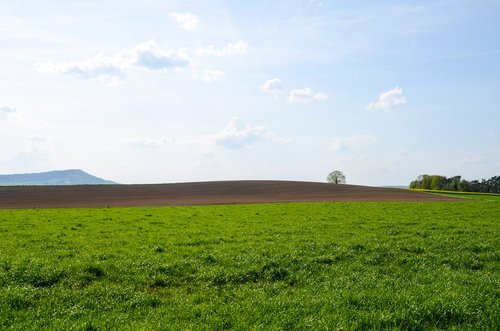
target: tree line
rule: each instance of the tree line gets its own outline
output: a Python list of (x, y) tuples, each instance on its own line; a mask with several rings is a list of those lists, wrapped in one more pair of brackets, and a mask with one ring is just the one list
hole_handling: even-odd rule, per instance
[(410, 189), (417, 189), (441, 190), (452, 191), (474, 192), (491, 193), (500, 193), (500, 176), (494, 176), (488, 179), (476, 180), (468, 181), (461, 178), (461, 176), (456, 176), (448, 178), (444, 176), (436, 175), (429, 175), (425, 174), (419, 176), (415, 181), (410, 182)]

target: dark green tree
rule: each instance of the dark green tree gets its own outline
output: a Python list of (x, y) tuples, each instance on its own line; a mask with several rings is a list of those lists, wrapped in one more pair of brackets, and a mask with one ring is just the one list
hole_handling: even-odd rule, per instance
[(344, 174), (340, 171), (336, 170), (328, 174), (327, 178), (327, 182), (329, 183), (338, 184), (344, 184), (346, 183), (346, 179)]
[(431, 178), (430, 189), (433, 190), (442, 190), (446, 183), (446, 178), (442, 176), (436, 175), (432, 175)]
[(471, 192), (494, 193), (500, 194), (500, 176), (494, 176), (488, 179), (466, 181), (462, 179), (461, 176), (456, 176), (449, 178), (438, 175), (429, 175), (425, 174), (418, 176), (418, 178), (410, 183), (410, 189), (417, 189), (458, 191)]
[(423, 176), (422, 174), (421, 185), (420, 189), (431, 189), (432, 176), (425, 174)]

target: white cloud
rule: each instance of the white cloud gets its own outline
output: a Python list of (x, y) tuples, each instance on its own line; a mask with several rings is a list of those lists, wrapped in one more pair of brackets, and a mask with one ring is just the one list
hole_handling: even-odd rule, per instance
[(248, 43), (243, 41), (239, 41), (235, 43), (230, 43), (225, 47), (221, 49), (217, 49), (214, 45), (208, 45), (203, 47), (199, 47), (196, 51), (200, 54), (203, 54), (217, 56), (227, 56), (247, 53), (250, 49)]
[(321, 101), (327, 98), (327, 95), (321, 92), (316, 92), (312, 89), (307, 87), (294, 89), (288, 91), (283, 88), (282, 84), (282, 80), (278, 78), (273, 78), (263, 83), (259, 88), (262, 91), (271, 95), (276, 98), (280, 97), (284, 94), (287, 94), (287, 100), (291, 103), (308, 103), (312, 101)]
[(52, 62), (48, 62), (42, 63), (39, 67), (40, 72), (63, 74), (85, 79), (97, 78), (110, 85), (115, 85), (124, 78), (125, 70), (134, 67), (141, 68), (150, 71), (164, 71), (170, 69), (184, 69), (190, 65), (190, 59), (186, 51), (182, 49), (165, 51), (160, 49), (155, 42), (152, 40), (140, 44), (131, 49), (125, 49), (111, 56), (106, 56), (99, 54), (92, 58), (80, 61), (73, 61), (56, 63)]
[(159, 48), (154, 41), (147, 41), (149, 42), (142, 43), (138, 45), (130, 51), (124, 51), (122, 56), (131, 59), (131, 64), (146, 69), (151, 70), (182, 69), (188, 67), (190, 64), (190, 59), (185, 49), (164, 51)]
[(260, 90), (266, 93), (268, 93), (275, 97), (277, 97), (281, 95), (284, 91), (282, 87), (282, 80), (277, 78), (276, 78), (265, 81), (259, 88)]
[(235, 149), (244, 148), (260, 140), (267, 140), (276, 143), (285, 144), (290, 141), (279, 137), (270, 130), (262, 126), (257, 126), (250, 124), (245, 125), (236, 117), (231, 119), (223, 130), (219, 133), (215, 135), (214, 140), (216, 144), (231, 149)]
[(361, 134), (363, 135), (358, 135), (350, 137), (338, 137), (334, 139), (327, 143), (327, 147), (329, 151), (335, 152), (342, 151), (348, 151), (365, 144), (371, 142), (375, 141), (378, 139), (371, 135), (365, 134)]
[(201, 79), (202, 80), (207, 82), (211, 82), (220, 80), (225, 78), (226, 76), (224, 72), (217, 70), (208, 70), (208, 69), (203, 72)]
[(368, 104), (367, 109), (377, 109), (388, 110), (395, 106), (406, 104), (406, 100), (403, 95), (403, 91), (401, 87), (397, 87), (393, 89), (385, 92), (380, 93), (379, 98), (377, 102), (371, 102)]
[(97, 78), (111, 85), (117, 84), (124, 76), (123, 70), (124, 68), (124, 63), (120, 63), (118, 60), (111, 57), (106, 57), (99, 53), (97, 56), (86, 60), (55, 63), (51, 61), (43, 63), (39, 66), (39, 70), (44, 73), (54, 73), (63, 74), (85, 79)]
[(5, 105), (1, 106), (0, 107), (0, 119), (5, 119), (11, 114), (15, 113), (16, 111), (17, 110), (13, 108)]
[(183, 14), (175, 12), (171, 12), (169, 16), (176, 20), (177, 24), (183, 28), (184, 29), (190, 31), (195, 31), (198, 26), (199, 21), (197, 17), (193, 14), (189, 13), (183, 13)]
[(288, 101), (292, 103), (300, 102), (303, 103), (307, 103), (311, 101), (320, 101), (326, 99), (327, 97), (326, 95), (320, 92), (316, 92), (311, 89), (312, 88), (304, 87), (306, 88), (297, 89), (293, 89), (289, 92), (288, 97)]

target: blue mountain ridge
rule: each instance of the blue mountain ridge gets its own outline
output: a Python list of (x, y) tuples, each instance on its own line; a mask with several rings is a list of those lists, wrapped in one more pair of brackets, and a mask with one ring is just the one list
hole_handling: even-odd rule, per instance
[(94, 176), (79, 169), (70, 169), (66, 170), (60, 170), (37, 173), (14, 174), (0, 175), (0, 186), (36, 185), (76, 185), (117, 184), (117, 183)]

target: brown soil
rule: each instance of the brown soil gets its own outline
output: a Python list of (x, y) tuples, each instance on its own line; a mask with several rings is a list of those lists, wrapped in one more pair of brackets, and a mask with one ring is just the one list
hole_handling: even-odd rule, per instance
[(0, 208), (50, 208), (73, 207), (114, 207), (147, 206), (226, 204), (259, 203), (294, 202), (319, 201), (448, 201), (457, 199), (406, 190), (349, 185), (338, 185), (323, 183), (283, 181), (221, 181), (219, 182), (208, 182), (164, 184), (130, 185), (90, 185), (68, 186), (22, 186), (0, 187)]

